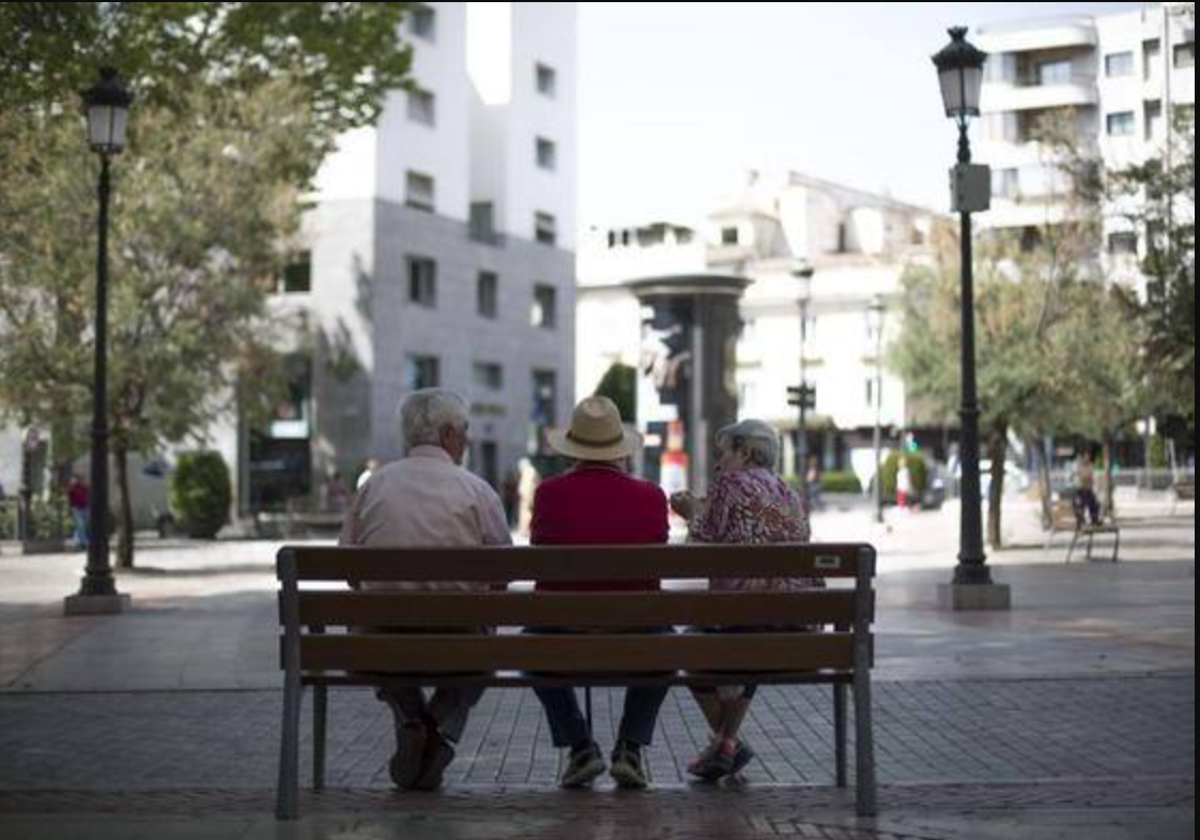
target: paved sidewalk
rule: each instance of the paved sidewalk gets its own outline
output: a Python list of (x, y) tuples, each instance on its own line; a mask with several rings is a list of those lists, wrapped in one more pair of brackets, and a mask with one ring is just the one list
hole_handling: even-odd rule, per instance
[[(589, 796), (559, 792), (553, 786), (561, 757), (550, 747), (539, 705), (528, 691), (494, 691), (486, 695), (471, 722), (444, 792), (434, 795), (396, 794), (384, 770), (392, 744), (390, 717), (366, 690), (335, 690), (330, 701), (329, 791), (303, 795), (301, 822), (276, 825), (272, 815), (280, 704), (272, 543), (163, 544), (140, 555), (141, 570), (119, 575), (119, 586), (134, 595), (134, 611), (111, 619), (63, 619), (60, 598), (77, 586), (82, 556), (0, 557), (0, 836), (36, 840), (51, 838), (404, 838), (408, 840), (678, 840), (709, 837), (748, 840), (785, 836), (834, 840), (1173, 840), (1194, 834), (1194, 518), (1151, 516), (1127, 524), (1123, 562), (1062, 564), (1065, 546), (1042, 552), (1031, 511), (1018, 508), (1010, 515), (1010, 536), (1019, 548), (990, 556), (996, 577), (1014, 586), (1014, 610), (995, 614), (946, 614), (934, 608), (934, 591), (952, 567), (955, 511), (893, 517), (886, 529), (865, 523), (862, 511), (823, 513), (816, 522), (819, 539), (865, 539), (879, 546), (881, 561), (875, 707), (881, 794), (878, 820), (855, 819), (852, 792), (834, 789), (831, 706), (828, 688), (764, 688), (744, 732), (760, 755), (740, 783), (716, 789), (689, 785), (681, 769), (705, 738), (703, 721), (687, 693), (675, 690), (667, 702), (649, 760), (656, 790), (640, 795), (619, 794), (608, 782)], [(610, 743), (620, 691), (595, 692), (598, 732)]]

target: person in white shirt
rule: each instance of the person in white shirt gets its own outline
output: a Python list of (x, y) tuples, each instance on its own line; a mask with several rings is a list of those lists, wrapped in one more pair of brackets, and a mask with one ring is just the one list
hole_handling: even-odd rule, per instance
[[(375, 470), (356, 495), (343, 524), (340, 545), (379, 547), (434, 547), (511, 545), (511, 536), (501, 499), (485, 481), (461, 467), (469, 442), (468, 405), (462, 397), (448, 390), (425, 389), (410, 393), (400, 404), (400, 420), (406, 457)], [(470, 711), (482, 696), (482, 688), (439, 687), (429, 699), (420, 687), (378, 690), (377, 696), (389, 705), (395, 717), (397, 748), (388, 766), (393, 780), (401, 789), (436, 790), (454, 755), (454, 746), (461, 737)], [(463, 590), (486, 589), (485, 585), (462, 583), (379, 583), (363, 583), (364, 588), (408, 588)]]

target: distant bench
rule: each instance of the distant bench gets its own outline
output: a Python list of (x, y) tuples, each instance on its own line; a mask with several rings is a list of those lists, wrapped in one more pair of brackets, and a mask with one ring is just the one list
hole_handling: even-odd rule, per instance
[(1053, 506), (1051, 527), (1048, 533), (1044, 548), (1048, 550), (1056, 533), (1061, 532), (1068, 532), (1072, 534), (1072, 539), (1068, 549), (1065, 562), (1069, 564), (1080, 541), (1086, 540), (1086, 559), (1092, 560), (1095, 537), (1102, 535), (1112, 536), (1113, 546), (1110, 560), (1114, 563), (1118, 561), (1121, 537), (1119, 526), (1112, 520), (1096, 524), (1088, 522), (1086, 514), (1078, 500), (1074, 497), (1058, 499)]
[[(430, 686), (447, 684), (497, 687), (767, 684), (832, 684), (837, 787), (847, 787), (848, 688), (854, 688), (856, 811), (862, 817), (876, 813), (876, 788), (871, 707), (875, 550), (863, 544), (747, 545), (413, 549), (284, 547), (277, 557), (285, 691), (276, 814), (280, 820), (298, 816), (300, 719), (303, 690), (313, 687), (313, 788), (323, 789), (328, 687), (332, 686)], [(687, 591), (631, 592), (483, 592), (330, 590), (328, 584), (356, 581), (455, 581), (502, 585), (513, 581), (680, 580), (749, 577), (813, 577), (829, 580), (828, 589), (787, 593)], [(403, 634), (404, 629), (491, 627), (496, 634)], [(592, 630), (578, 635), (517, 635), (515, 628), (560, 628), (566, 626)], [(693, 628), (718, 626), (728, 628), (773, 627), (763, 633), (742, 629), (710, 635)], [(644, 628), (681, 627), (680, 634), (651, 634)]]

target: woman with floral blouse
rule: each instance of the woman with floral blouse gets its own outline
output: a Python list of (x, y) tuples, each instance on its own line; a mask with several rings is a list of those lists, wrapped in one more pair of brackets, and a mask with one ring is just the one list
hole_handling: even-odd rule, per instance
[[(689, 493), (677, 493), (670, 499), (673, 510), (689, 522), (689, 541), (730, 544), (800, 543), (810, 540), (809, 518), (798, 494), (780, 478), (775, 467), (779, 461), (780, 443), (776, 431), (764, 421), (748, 420), (722, 429), (716, 436), (716, 476), (707, 499), (697, 499)], [(710, 782), (740, 772), (755, 757), (751, 748), (739, 739), (739, 731), (755, 691), (755, 686), (724, 686), (714, 689), (694, 689), (694, 693), (714, 733), (710, 745), (687, 767), (690, 773)], [(710, 580), (710, 589), (718, 591), (796, 591), (821, 587), (822, 581), (802, 578), (743, 578)]]

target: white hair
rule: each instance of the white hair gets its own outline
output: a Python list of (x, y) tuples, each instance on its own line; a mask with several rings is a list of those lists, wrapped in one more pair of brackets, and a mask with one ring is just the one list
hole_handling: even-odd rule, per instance
[(399, 415), (402, 444), (406, 450), (423, 445), (440, 445), (442, 431), (448, 427), (462, 432), (468, 426), (468, 404), (463, 397), (452, 391), (440, 388), (427, 388), (414, 391), (402, 399), (399, 406)]
[(715, 437), (718, 445), (727, 447), (733, 452), (746, 452), (748, 460), (752, 465), (777, 470), (780, 454), (780, 442), (778, 434), (772, 426), (760, 420), (749, 419), (720, 429)]

